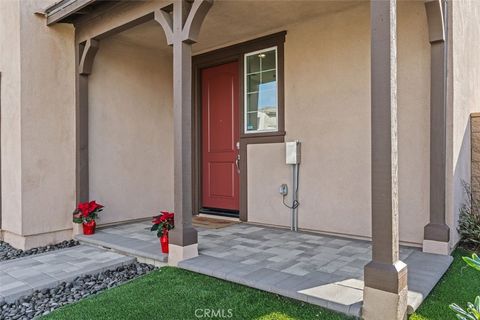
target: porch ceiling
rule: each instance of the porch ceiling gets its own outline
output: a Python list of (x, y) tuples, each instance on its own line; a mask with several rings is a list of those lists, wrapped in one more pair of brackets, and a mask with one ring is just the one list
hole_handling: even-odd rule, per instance
[[(364, 0), (336, 1), (313, 1), (295, 0), (255, 1), (249, 0), (247, 1), (216, 1), (206, 18), (200, 36), (199, 42), (193, 46), (194, 53), (203, 52), (230, 44), (250, 39), (262, 35), (282, 30), (288, 25), (301, 21), (305, 21), (323, 15), (330, 14), (345, 10), (368, 1)], [(155, 21), (151, 21), (121, 33), (116, 36), (121, 41), (160, 51), (171, 51), (166, 45), (165, 36), (159, 24)]]

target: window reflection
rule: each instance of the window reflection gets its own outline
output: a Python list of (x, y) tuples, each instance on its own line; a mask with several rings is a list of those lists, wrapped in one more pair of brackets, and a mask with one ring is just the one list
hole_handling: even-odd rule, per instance
[(245, 132), (274, 131), (278, 130), (278, 125), (277, 116), (278, 112), (277, 57), (277, 52), (276, 47), (264, 50), (245, 55)]

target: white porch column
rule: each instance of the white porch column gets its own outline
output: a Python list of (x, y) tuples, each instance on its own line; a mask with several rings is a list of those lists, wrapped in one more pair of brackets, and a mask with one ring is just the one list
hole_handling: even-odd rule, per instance
[(396, 0), (387, 0), (383, 1), (371, 1), (371, 100), (372, 186), (372, 261), (365, 266), (364, 275), (365, 280), (363, 313), (363, 318), (368, 320), (379, 319), (384, 320), (405, 319), (407, 314), (407, 266), (399, 258), (398, 198), (398, 160), (397, 137), (397, 67)]

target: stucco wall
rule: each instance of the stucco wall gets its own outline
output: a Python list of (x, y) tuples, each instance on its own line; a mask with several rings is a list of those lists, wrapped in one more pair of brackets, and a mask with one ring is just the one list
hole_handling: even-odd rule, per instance
[(90, 197), (105, 205), (105, 209), (99, 222), (101, 224), (154, 216), (160, 210), (173, 210), (173, 159), (172, 60), (171, 55), (160, 55), (151, 49), (133, 46), (111, 38), (101, 42), (93, 67), (89, 82), (89, 139)]
[(20, 103), (20, 9), (19, 2), (14, 0), (7, 0), (5, 1), (0, 1), (0, 53), (1, 90), (0, 94), (1, 100), (1, 160), (2, 168), (1, 172), (2, 194), (2, 228), (20, 234), (22, 229), (21, 218), (21, 143), (20, 116), (21, 114)]
[(451, 2), (451, 25), (450, 32), (452, 41), (451, 50), (450, 98), (451, 133), (452, 137), (451, 148), (452, 152), (451, 167), (449, 173), (452, 191), (448, 216), (448, 222), (451, 227), (451, 244), (458, 242), (458, 235), (456, 231), (459, 209), (464, 201), (465, 195), (463, 191), (462, 180), (469, 182), (471, 167), (470, 132), (469, 113), (480, 111), (480, 27), (479, 23), (480, 17), (480, 2), (461, 0)]
[[(274, 29), (288, 31), (285, 47), (285, 91), (287, 140), (302, 140), (299, 222), (301, 228), (366, 237), (370, 236), (370, 35), (369, 6), (367, 2), (348, 10), (309, 19)], [(17, 0), (2, 0), (0, 4), (0, 37), (9, 37), (6, 53), (0, 57), (0, 67), (4, 73), (2, 89), (2, 133), (8, 130), (9, 135), (2, 134), (2, 182), (4, 187), (4, 224), (17, 233), (39, 233), (71, 228), (70, 212), (74, 204), (74, 172), (73, 29), (68, 26), (45, 27), (43, 19), (31, 13), (54, 0), (24, 0), (20, 11)], [(90, 197), (106, 205), (100, 224), (151, 216), (161, 209), (173, 209), (173, 172), (171, 108), (172, 60), (170, 55), (160, 55), (153, 50), (121, 42), (115, 39), (102, 40), (90, 80)], [(400, 227), (402, 241), (420, 245), (428, 218), (429, 169), (429, 50), (423, 1), (398, 3), (399, 76)], [(282, 144), (248, 146), (249, 221), (287, 226), (290, 221), (289, 210), (282, 205), (278, 188), (284, 182), (291, 186), (291, 169), (284, 164), (284, 148)], [(479, 103), (474, 89), (477, 82), (459, 84), (465, 73), (472, 78), (477, 71), (471, 64), (478, 65), (477, 42), (464, 41), (465, 37), (478, 39), (478, 30), (472, 27), (478, 15), (478, 5), (462, 0), (462, 8), (456, 8), (460, 20), (470, 21), (469, 27), (455, 29), (454, 37), (458, 39), (453, 62), (458, 69), (454, 75), (456, 111), (452, 117), (455, 177), (469, 176), (469, 150), (464, 144), (469, 112)], [(92, 28), (105, 28), (113, 21), (108, 16), (92, 21)], [(44, 219), (37, 208), (48, 208), (49, 220)], [(22, 31), (12, 28), (10, 23), (22, 25)], [(85, 29), (79, 36), (84, 37), (94, 31)], [(458, 203), (460, 193), (456, 192), (452, 202)], [(452, 223), (454, 210), (453, 205), (448, 219)], [(122, 10), (129, 17), (138, 12)], [(141, 4), (149, 7), (160, 2)], [(20, 42), (24, 50), (20, 59)], [(5, 87), (13, 88), (5, 94)], [(2, 67), (6, 60), (9, 67)]]
[[(285, 47), (285, 76), (286, 140), (299, 139), (302, 143), (302, 162), (300, 170), (299, 206), (299, 227), (369, 238), (371, 231), (370, 148), (370, 31), (369, 8), (367, 3), (353, 9), (285, 27), (288, 32)], [(422, 2), (400, 2), (398, 10), (398, 71), (400, 207), (400, 232), (402, 241), (421, 245), (423, 238), (423, 228), (428, 219), (429, 163), (429, 54), (425, 8)], [(284, 164), (284, 146), (256, 145), (248, 148), (249, 217), (250, 221), (282, 225), (290, 225), (289, 210), (282, 205), (278, 187), (283, 183), (287, 183), (291, 190), (291, 169)]]
[[(22, 165), (23, 233), (28, 235), (67, 229), (71, 228), (71, 211), (75, 204), (75, 124), (75, 87), (74, 34), (72, 25), (57, 25), (47, 28), (44, 17), (32, 14), (40, 7), (47, 6), (55, 1), (22, 0), (21, 10), (22, 18), (22, 56), (21, 60), (22, 80)], [(48, 209), (50, 218), (46, 220), (39, 207)]]
[(71, 234), (71, 211), (75, 204), (75, 185), (74, 120), (75, 102), (74, 89), (75, 83), (74, 42), (73, 27), (69, 25), (58, 25), (50, 28), (46, 26), (44, 18), (34, 14), (40, 8), (52, 4), (54, 0), (7, 0), (1, 2), (0, 15), (2, 38), (0, 42), (7, 50), (2, 52), (2, 69), (5, 85), (2, 89), (2, 157), (2, 171), (3, 229), (21, 236), (59, 231), (64, 233), (51, 237), (48, 241), (63, 238)]
[[(270, 144), (252, 144), (247, 146), (248, 180), (248, 191), (247, 195), (248, 203), (248, 221), (283, 226), (290, 226), (291, 220), (290, 210), (282, 204), (282, 197), (279, 193), (279, 186), (284, 183), (289, 187), (288, 194), (285, 199), (286, 203), (292, 205), (291, 197), (293, 189), (292, 184), (292, 171), (285, 163), (285, 144), (281, 143), (274, 143)], [(302, 214), (300, 221), (306, 219)], [(303, 208), (303, 199), (300, 200)], [(303, 174), (303, 166), (301, 169)]]

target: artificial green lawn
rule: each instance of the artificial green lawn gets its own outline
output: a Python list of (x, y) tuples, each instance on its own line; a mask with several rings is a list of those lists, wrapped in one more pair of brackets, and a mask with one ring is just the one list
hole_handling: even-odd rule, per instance
[(454, 312), (449, 309), (449, 304), (456, 303), (460, 306), (465, 308), (468, 301), (473, 302), (476, 296), (480, 294), (480, 276), (479, 272), (468, 266), (461, 258), (463, 256), (471, 256), (471, 253), (458, 248), (453, 254), (454, 260), (450, 268), (417, 311), (417, 312), (410, 317), (410, 320), (433, 320), (456, 319)]
[[(137, 320), (148, 319), (176, 320), (187, 319), (222, 319), (222, 317), (208, 317), (199, 310), (196, 314), (204, 317), (195, 317), (195, 309), (203, 309), (224, 310), (223, 318), (232, 319), (248, 319), (275, 320), (306, 319), (343, 320), (348, 318), (321, 308), (236, 284), (175, 268), (164, 267), (138, 279), (55, 311), (42, 319), (62, 320), (89, 319), (133, 319)], [(471, 254), (459, 249), (454, 252), (454, 261), (451, 267), (416, 313), (411, 316), (409, 320), (435, 320), (456, 319), (454, 314), (447, 306), (454, 302), (464, 307), (467, 301), (473, 301), (476, 295), (480, 295), (480, 277), (478, 272), (467, 266), (460, 257)]]
[[(80, 319), (144, 320), (160, 319), (164, 320), (201, 319), (249, 319), (274, 320), (309, 319), (342, 320), (348, 318), (313, 305), (307, 304), (243, 286), (172, 267), (164, 267), (127, 284), (109, 290), (71, 305), (66, 306), (53, 312), (41, 319), (75, 320)], [(196, 312), (203, 317), (195, 317), (195, 309), (203, 309), (224, 310), (223, 317), (206, 317), (202, 310)], [(231, 308), (231, 318), (229, 312)]]

